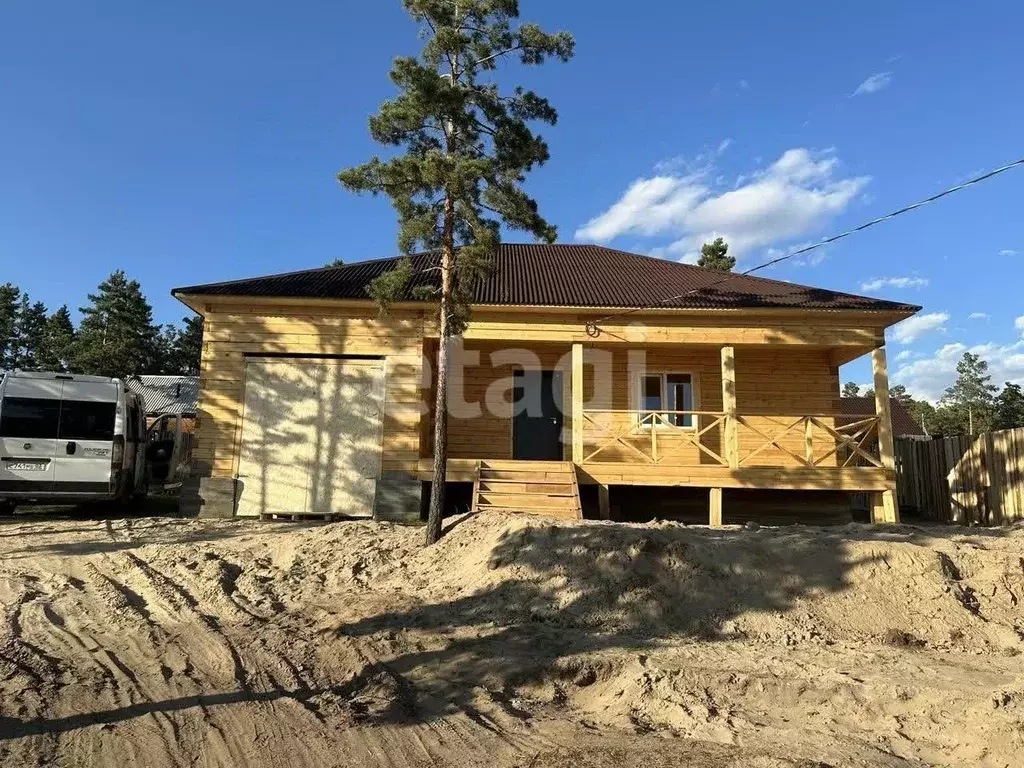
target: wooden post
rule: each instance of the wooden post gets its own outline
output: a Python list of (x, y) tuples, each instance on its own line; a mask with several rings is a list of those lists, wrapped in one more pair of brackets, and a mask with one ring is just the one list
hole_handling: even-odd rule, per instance
[(723, 526), (723, 512), (722, 508), (723, 496), (723, 492), (722, 488), (709, 488), (709, 506), (710, 510), (709, 521), (710, 528), (719, 528)]
[(721, 348), (721, 369), (723, 404), (723, 411), (726, 415), (723, 439), (724, 456), (730, 468), (737, 468), (739, 464), (738, 433), (736, 397), (736, 378), (734, 348), (729, 345)]
[(599, 516), (601, 520), (611, 520), (609, 486), (606, 484), (598, 484)]
[(583, 345), (575, 342), (572, 346), (572, 368), (571, 372), (572, 386), (571, 422), (572, 438), (572, 461), (577, 465), (583, 464), (583, 448), (584, 444), (583, 437), (584, 428), (583, 405), (584, 395), (583, 380), (584, 366)]
[[(879, 453), (888, 486), (881, 494), (880, 504), (873, 504), (873, 522), (900, 523), (900, 518), (896, 490), (894, 445), (891, 419), (889, 389), (886, 354), (884, 346), (873, 350), (872, 355), (876, 408), (876, 413), (879, 418), (878, 431)], [(875, 515), (880, 515), (883, 519), (877, 520)]]

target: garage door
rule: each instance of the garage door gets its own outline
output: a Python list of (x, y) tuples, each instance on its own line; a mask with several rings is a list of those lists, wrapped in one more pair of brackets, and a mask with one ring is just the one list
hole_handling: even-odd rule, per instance
[(248, 359), (246, 365), (244, 409), (240, 443), (238, 515), (254, 516), (263, 513), (290, 513), (337, 514), (366, 517), (372, 515), (377, 481), (380, 476), (384, 371), (382, 361), (365, 361), (279, 358), (275, 359)]

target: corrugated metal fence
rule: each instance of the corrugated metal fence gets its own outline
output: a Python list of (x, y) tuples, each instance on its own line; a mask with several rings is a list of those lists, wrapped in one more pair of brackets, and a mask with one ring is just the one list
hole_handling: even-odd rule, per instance
[(937, 440), (900, 439), (896, 441), (896, 461), (899, 504), (903, 508), (913, 509), (926, 518), (960, 524), (998, 525), (1024, 519), (1024, 428), (968, 436), (953, 437)]

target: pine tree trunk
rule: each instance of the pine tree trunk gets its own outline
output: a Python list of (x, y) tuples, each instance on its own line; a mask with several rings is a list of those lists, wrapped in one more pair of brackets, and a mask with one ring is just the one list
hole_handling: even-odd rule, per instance
[(435, 404), (435, 421), (433, 471), (426, 540), (427, 546), (436, 543), (442, 536), (442, 516), (445, 502), (448, 435), (448, 412), (447, 403), (449, 358), (449, 324), (454, 262), (454, 201), (450, 195), (446, 197), (443, 242), (441, 253), (441, 297), (439, 315), (439, 345), (437, 367), (437, 382)]

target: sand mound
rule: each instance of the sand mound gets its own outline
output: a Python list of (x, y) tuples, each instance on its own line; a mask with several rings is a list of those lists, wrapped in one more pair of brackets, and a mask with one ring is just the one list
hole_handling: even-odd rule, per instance
[(865, 527), (706, 530), (664, 523), (643, 526), (554, 522), (515, 516), (488, 515), (454, 520), (441, 544), (424, 550), (421, 530), (366, 522), (303, 526), (151, 519), (111, 521), (10, 521), (0, 528), (0, 760), (5, 764), (286, 765), (533, 765), (630, 766), (1015, 765), (1024, 748), (1024, 533)]

